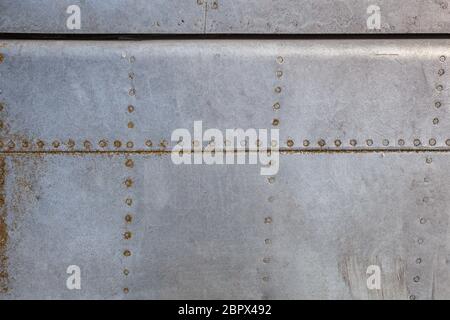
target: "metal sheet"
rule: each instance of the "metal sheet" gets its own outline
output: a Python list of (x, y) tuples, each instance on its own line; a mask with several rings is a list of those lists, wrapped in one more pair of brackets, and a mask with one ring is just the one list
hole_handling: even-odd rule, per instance
[[(133, 42), (25, 41), (4, 41), (1, 51), (4, 57), (0, 70), (0, 96), (4, 105), (3, 118), (3, 148), (11, 151), (24, 150), (160, 150), (162, 145), (169, 147), (172, 131), (178, 128), (192, 129), (194, 120), (203, 120), (205, 128), (280, 128), (282, 148), (305, 149), (304, 142), (308, 141), (307, 149), (380, 148), (448, 148), (450, 127), (448, 116), (449, 97), (447, 59), (450, 55), (448, 40), (349, 40), (345, 41), (325, 40), (180, 41), (162, 41)], [(134, 144), (130, 149), (125, 146), (128, 140)], [(128, 111), (128, 105), (133, 106), (133, 113)], [(322, 147), (318, 144), (322, 139), (325, 143)], [(113, 141), (121, 142), (118, 148)]]
[[(49, 155), (36, 157), (32, 155), (10, 156), (6, 157), (6, 204), (8, 208), (9, 242), (8, 249), (10, 289), (2, 298), (97, 298), (264, 299), (294, 298), (355, 299), (408, 299), (412, 294), (418, 299), (449, 298), (448, 281), (448, 182), (449, 163), (448, 154), (434, 154), (432, 164), (427, 164), (425, 154), (371, 154), (283, 155), (280, 173), (271, 184), (253, 166), (176, 166), (165, 156), (95, 155), (73, 156)], [(373, 264), (380, 265), (383, 271), (382, 290), (369, 291), (366, 286), (366, 267)], [(69, 291), (65, 287), (67, 265), (79, 265), (82, 271), (82, 290)], [(131, 189), (124, 188), (123, 181), (128, 175), (135, 180)], [(134, 168), (124, 168), (125, 159), (134, 159)], [(133, 215), (133, 221), (128, 224), (123, 220), (128, 211)], [(122, 238), (127, 229), (134, 235), (129, 241)], [(133, 205), (127, 206), (124, 201), (128, 197), (133, 198)], [(131, 256), (123, 257), (124, 250), (130, 250)], [(267, 216), (272, 218), (272, 224), (264, 223)], [(421, 218), (427, 218), (425, 225), (420, 223)], [(124, 269), (130, 270), (126, 277), (123, 273)], [(129, 288), (125, 295), (122, 288)]]
[[(0, 298), (106, 298), (275, 299), (280, 298), (429, 299), (450, 298), (449, 284), (448, 173), (450, 144), (448, 140), (448, 40), (275, 40), (143, 41), (139, 42), (83, 41), (11, 41), (0, 41), (1, 139), (0, 170)], [(173, 165), (169, 153), (171, 132), (179, 127), (191, 128), (194, 120), (202, 120), (208, 128), (279, 128), (283, 147), (279, 173), (274, 177), (261, 176), (257, 165)], [(367, 290), (366, 269), (370, 264), (382, 267), (382, 290)], [(67, 290), (67, 266), (81, 266), (82, 290)]]
[[(116, 34), (127, 33), (152, 34), (251, 33), (274, 34), (284, 33), (289, 34), (378, 33), (444, 33), (450, 30), (448, 1), (441, 0), (380, 0), (375, 3), (380, 9), (381, 24), (379, 29), (371, 30), (367, 27), (367, 20), (373, 13), (368, 9), (370, 5), (374, 5), (373, 1), (349, 0), (332, 1), (326, 0), (200, 0), (142, 1), (120, 0), (97, 1), (69, 0), (58, 1), (46, 0), (37, 1), (29, 0), (0, 0), (0, 32), (13, 33)], [(81, 29), (67, 29), (66, 22), (70, 15), (65, 12), (69, 5), (78, 5), (81, 11)]]

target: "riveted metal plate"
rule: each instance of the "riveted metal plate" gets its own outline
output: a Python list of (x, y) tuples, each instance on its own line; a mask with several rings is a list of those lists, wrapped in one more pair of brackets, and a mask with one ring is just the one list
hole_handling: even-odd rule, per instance
[[(0, 0), (0, 32), (8, 33), (119, 34), (190, 34), (215, 33), (224, 34), (237, 33), (286, 34), (385, 33), (444, 33), (450, 30), (448, 2), (443, 0), (380, 0), (375, 3), (380, 9), (380, 24), (378, 29), (372, 30), (368, 28), (367, 19), (373, 14), (373, 10), (368, 10), (369, 6), (374, 5), (373, 1), (349, 0), (332, 1), (326, 0), (227, 0), (204, 0), (140, 1), (122, 0), (94, 1), (72, 0), (55, 1), (47, 0), (37, 2), (32, 0)], [(66, 22), (70, 15), (65, 12), (70, 5), (78, 5), (81, 11), (81, 25), (79, 29), (67, 29)]]
[[(57, 41), (9, 40), (0, 42), (0, 298), (48, 298), (259, 299), (297, 298), (416, 299), (449, 298), (448, 241), (448, 176), (450, 149), (448, 114), (448, 40), (261, 40)], [(171, 133), (178, 128), (192, 128), (194, 120), (203, 120), (205, 128), (280, 128), (282, 150), (279, 174), (269, 177), (261, 176), (257, 165), (174, 165), (170, 159)], [(82, 290), (69, 290), (66, 286), (67, 266), (78, 265), (82, 272)], [(373, 264), (382, 267), (382, 289), (368, 290), (366, 269)]]
[[(282, 154), (280, 172), (272, 184), (259, 174), (255, 166), (177, 166), (171, 163), (168, 155), (92, 155), (77, 156), (45, 155), (18, 155), (5, 157), (5, 190), (9, 236), (7, 254), (8, 258), (9, 290), (1, 298), (152, 298), (247, 299), (264, 298), (407, 299), (413, 295), (419, 299), (448, 298), (448, 206), (449, 154), (434, 154), (432, 164), (427, 164), (424, 154), (393, 154), (372, 153), (368, 154)], [(83, 271), (82, 291), (65, 289), (65, 268), (76, 263)], [(366, 267), (379, 264), (383, 271), (383, 290), (369, 291), (366, 286)], [(131, 188), (123, 188), (123, 180), (132, 176), (134, 183)], [(128, 159), (134, 159), (134, 168), (125, 168), (122, 164)], [(130, 240), (121, 238), (126, 230), (133, 232)], [(124, 222), (127, 212), (131, 212), (133, 219), (128, 223)], [(133, 197), (133, 203), (127, 207), (123, 201)], [(412, 281), (415, 276), (420, 276), (420, 282)], [(422, 217), (427, 219), (425, 224), (419, 223)], [(126, 294), (121, 290), (125, 287), (130, 289)], [(131, 256), (122, 255), (128, 249)]]
[[(351, 41), (317, 40), (187, 41), (162, 41), (137, 42), (23, 41), (5, 41), (1, 51), (5, 59), (0, 66), (0, 98), (4, 105), (2, 142), (4, 150), (14, 151), (21, 150), (152, 150), (170, 146), (171, 133), (178, 128), (192, 129), (194, 120), (203, 120), (205, 128), (280, 128), (281, 147), (292, 149), (417, 148), (448, 148), (450, 127), (448, 116), (449, 99), (447, 58), (450, 54), (447, 40), (355, 40)], [(132, 147), (125, 146), (128, 141), (133, 142)]]

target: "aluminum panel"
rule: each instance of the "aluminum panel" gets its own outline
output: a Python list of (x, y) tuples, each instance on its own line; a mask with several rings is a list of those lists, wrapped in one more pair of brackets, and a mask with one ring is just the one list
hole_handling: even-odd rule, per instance
[[(249, 299), (307, 298), (342, 299), (450, 299), (449, 282), (448, 182), (450, 142), (448, 138), (448, 72), (449, 40), (354, 40), (201, 40), (105, 41), (31, 41), (9, 40), (0, 42), (0, 299), (26, 298)], [(207, 128), (279, 128), (283, 146), (279, 173), (273, 177), (261, 177), (258, 165), (174, 165), (170, 158), (170, 133), (179, 127), (192, 128), (194, 120), (202, 120)], [(366, 269), (370, 264), (382, 267), (382, 290), (368, 290)], [(82, 272), (82, 290), (67, 290), (67, 266), (78, 265)]]
[[(342, 0), (338, 1), (324, 0), (198, 0), (145, 1), (117, 0), (100, 1), (64, 0), (60, 1), (46, 0), (37, 1), (29, 0), (0, 0), (0, 32), (7, 33), (88, 34), (226, 34), (234, 33), (253, 34), (316, 34), (355, 33), (359, 34), (380, 33), (448, 33), (450, 29), (448, 1), (434, 0), (379, 0), (375, 2), (366, 0)], [(69, 29), (66, 22), (71, 15), (65, 11), (71, 5), (78, 5), (81, 11), (81, 24), (79, 29)], [(375, 11), (367, 9), (372, 5), (377, 5), (380, 10), (380, 25), (375, 29), (369, 29), (367, 21)]]
[[(10, 155), (5, 157), (5, 193), (9, 237), (7, 253), (9, 265), (9, 290), (2, 298), (78, 298), (224, 299), (293, 299), (302, 298), (343, 299), (429, 299), (449, 298), (448, 241), (448, 153), (433, 154), (433, 163), (426, 163), (427, 155), (414, 153), (402, 154), (365, 153), (359, 154), (286, 154), (282, 156), (280, 173), (272, 183), (260, 175), (255, 166), (175, 166), (166, 155), (90, 155), (66, 156), (54, 154), (40, 155)], [(366, 267), (374, 263), (383, 269), (382, 290), (369, 291), (366, 286)], [(79, 265), (82, 271), (82, 289), (70, 291), (65, 286), (67, 265)], [(128, 177), (133, 177), (134, 185), (127, 189), (122, 182)], [(123, 166), (127, 158), (134, 161), (133, 168)], [(134, 218), (129, 224), (124, 219), (127, 212)], [(133, 234), (127, 241), (122, 237), (127, 230)], [(130, 206), (123, 201), (128, 198), (134, 199)], [(128, 249), (131, 256), (123, 256)]]
[(2, 148), (7, 151), (28, 150), (72, 151), (77, 150), (158, 150), (170, 146), (171, 133), (178, 128), (192, 129), (194, 121), (202, 119), (205, 128), (280, 128), (281, 147), (291, 149), (420, 148), (448, 148), (450, 144), (448, 113), (449, 100), (448, 75), (449, 40), (281, 40), (273, 41), (265, 40), (237, 41), (225, 40), (203, 41), (199, 40), (171, 41), (159, 40), (137, 42), (23, 41), (4, 41), (0, 51), (3, 56), (0, 83), (3, 121)]

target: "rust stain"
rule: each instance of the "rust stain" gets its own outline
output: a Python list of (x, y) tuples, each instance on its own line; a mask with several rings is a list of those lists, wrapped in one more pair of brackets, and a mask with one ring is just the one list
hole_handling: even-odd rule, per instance
[(1, 156), (0, 161), (0, 293), (4, 293), (8, 292), (9, 279), (8, 272), (8, 258), (7, 254), (8, 236), (8, 228), (6, 220), (7, 214), (5, 199), (5, 185), (6, 169), (5, 158)]

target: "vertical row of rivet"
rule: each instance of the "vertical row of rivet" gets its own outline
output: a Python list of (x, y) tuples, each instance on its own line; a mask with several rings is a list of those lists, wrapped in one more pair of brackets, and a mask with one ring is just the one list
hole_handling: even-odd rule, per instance
[[(134, 186), (134, 181), (132, 176), (134, 167), (134, 161), (131, 157), (131, 155), (126, 155), (124, 163), (126, 174), (123, 183), (123, 187), (125, 188), (127, 195), (125, 202), (126, 213), (124, 219), (124, 225), (122, 238), (125, 243), (125, 247), (123, 254), (125, 261), (125, 266), (123, 269), (123, 275), (128, 278), (131, 272), (129, 267), (127, 267), (128, 261), (132, 254), (129, 243), (133, 235), (130, 229), (133, 219), (132, 209), (134, 200), (130, 192)], [(126, 126), (127, 126), (126, 130), (131, 130), (135, 129), (135, 124), (133, 120), (134, 114), (136, 112), (135, 103), (136, 92), (135, 83), (135, 78), (136, 76), (133, 70), (133, 65), (135, 61), (135, 56), (130, 56), (127, 61), (130, 65), (128, 76), (129, 85), (128, 94), (130, 100), (124, 111), (127, 115)], [(126, 148), (133, 148), (134, 144), (131, 139), (127, 139)], [(129, 286), (125, 285), (123, 289), (123, 294), (128, 294), (130, 290)], [(127, 57), (126, 52), (121, 57), (126, 58)], [(117, 141), (117, 147), (120, 147)], [(128, 283), (127, 279), (125, 283)]]
[[(275, 115), (274, 116), (271, 123), (272, 128), (276, 129), (280, 126), (280, 121), (278, 113), (281, 108), (281, 103), (280, 96), (283, 92), (283, 88), (281, 84), (281, 80), (283, 76), (283, 72), (282, 66), (284, 62), (284, 58), (281, 56), (276, 57), (276, 69), (275, 74), (276, 80), (274, 89), (275, 101), (272, 105), (273, 110)], [(265, 249), (264, 252), (264, 256), (262, 259), (264, 273), (262, 277), (263, 284), (267, 284), (271, 279), (269, 275), (269, 265), (272, 261), (271, 254), (272, 248), (272, 244), (273, 238), (266, 236), (264, 242)], [(272, 227), (273, 229), (274, 218), (271, 216), (265, 216), (263, 221), (268, 230), (270, 228), (266, 234), (273, 234)], [(273, 185), (277, 182), (275, 176), (271, 176), (267, 178), (268, 185)], [(279, 146), (277, 141), (273, 140), (270, 144), (270, 147), (274, 148)], [(270, 195), (268, 199), (269, 204), (274, 202), (274, 196)], [(266, 293), (262, 298), (269, 298)], [(267, 291), (265, 287), (263, 291)], [(266, 152), (272, 152), (271, 150)]]
[[(428, 194), (424, 194), (422, 198), (419, 201), (423, 207), (423, 214), (416, 218), (415, 226), (418, 234), (415, 240), (416, 255), (411, 259), (415, 260), (410, 262), (415, 265), (414, 272), (416, 273), (412, 275), (412, 286), (410, 291), (414, 291), (410, 294), (409, 299), (414, 300), (425, 297), (416, 295), (415, 291), (419, 291), (419, 285), (423, 284), (424, 279), (422, 270), (426, 266), (430, 266), (432, 263), (430, 254), (425, 253), (429, 251), (423, 246), (428, 246), (427, 240), (425, 236), (427, 226), (429, 226), (433, 223), (432, 218), (435, 214), (430, 214), (432, 210), (431, 204), (433, 199)], [(440, 65), (436, 73), (437, 73), (438, 80), (435, 84), (435, 89), (437, 93), (437, 97), (434, 102), (434, 106), (438, 111), (442, 106), (442, 93), (444, 89), (442, 78), (446, 72), (444, 66), (446, 59), (447, 58), (443, 55), (439, 57)], [(433, 161), (432, 155), (426, 155), (424, 161), (427, 168), (427, 173), (423, 180), (424, 192), (429, 191), (429, 185), (431, 181), (431, 177)], [(436, 127), (440, 121), (436, 115), (431, 122)]]

